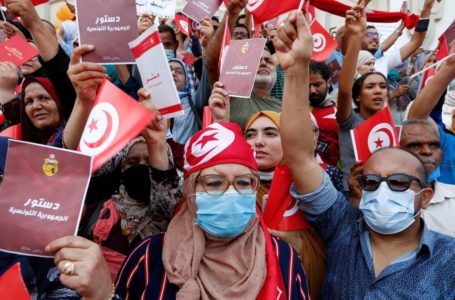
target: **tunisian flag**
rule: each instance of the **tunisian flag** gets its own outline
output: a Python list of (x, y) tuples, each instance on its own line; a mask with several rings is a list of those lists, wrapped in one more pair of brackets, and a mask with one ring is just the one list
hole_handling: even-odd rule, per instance
[(427, 85), (429, 81), (433, 79), (433, 78), (436, 73), (436, 67), (428, 69), (424, 72), (420, 82), (419, 88), (419, 92), (418, 93)]
[(372, 116), (350, 132), (354, 148), (355, 156), (357, 161), (365, 162), (373, 152), (381, 148), (388, 147), (399, 147), (399, 141), (392, 115), (388, 106), (386, 108)]
[(95, 171), (112, 157), (125, 146), (128, 142), (139, 134), (154, 117), (153, 113), (147, 109), (106, 79), (100, 86), (94, 106), (90, 114), (79, 144), (78, 150), (93, 157), (93, 162), (92, 171)]
[(265, 222), (270, 229), (282, 231), (291, 231), (304, 230), (310, 227), (298, 205), (297, 201), (291, 195), (289, 191), (292, 183), (292, 180), (290, 171), (286, 165), (281, 164), (275, 167), (274, 174), (272, 181), (263, 216)]
[(0, 299), (28, 300), (32, 299), (28, 292), (27, 288), (24, 282), (21, 274), (20, 263), (16, 263), (5, 272), (0, 278)]
[(8, 137), (17, 140), (22, 140), (22, 129), (20, 124), (16, 124), (16, 125), (11, 126), (0, 132), (0, 136), (3, 137)]
[(336, 42), (332, 37), (319, 22), (314, 18), (310, 27), (313, 37), (313, 41), (314, 45), (313, 50), (312, 59), (319, 62), (323, 62), (327, 60), (337, 48), (338, 46)]
[(455, 20), (448, 28), (439, 38), (439, 48), (437, 53), (437, 57), (438, 61), (439, 61), (448, 56), (451, 44), (455, 41)]
[[(49, 2), (49, 0), (33, 0), (31, 1), (34, 6), (35, 6)], [(6, 0), (1, 0), (0, 3), (4, 6), (5, 6)]]
[(274, 0), (250, 0), (247, 5), (246, 9), (253, 15), (255, 24), (257, 25), (272, 19), (292, 10), (298, 9), (298, 8), (303, 6), (304, 2), (308, 0), (286, 0), (282, 1)]

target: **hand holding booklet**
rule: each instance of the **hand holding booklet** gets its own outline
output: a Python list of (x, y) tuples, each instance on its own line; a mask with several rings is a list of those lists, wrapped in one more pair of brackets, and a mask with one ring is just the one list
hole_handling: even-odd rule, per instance
[(52, 241), (65, 236), (76, 235), (91, 172), (91, 157), (78, 152), (42, 145), (19, 141), (9, 140), (5, 172), (3, 180), (0, 185), (0, 227), (3, 231), (0, 235), (0, 250), (17, 254), (46, 257), (53, 257), (44, 251), (45, 246)]
[(222, 65), (220, 73), (220, 80), (224, 85), (225, 89), (231, 97), (249, 98), (251, 94), (258, 69), (266, 41), (265, 39), (259, 38), (257, 39), (233, 40), (230, 42), (228, 51)]
[(128, 44), (134, 56), (142, 79), (143, 87), (147, 89), (151, 94), (152, 102), (157, 108), (164, 118), (170, 118), (182, 115), (184, 114), (183, 107), (174, 82), (164, 48), (158, 31), (156, 27), (152, 26), (136, 39)]

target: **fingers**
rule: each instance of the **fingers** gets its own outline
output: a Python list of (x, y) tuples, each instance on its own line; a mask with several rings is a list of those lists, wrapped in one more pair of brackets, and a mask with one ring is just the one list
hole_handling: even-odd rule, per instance
[(94, 51), (95, 47), (92, 45), (80, 45), (80, 46), (74, 49), (70, 60), (70, 64), (73, 65), (77, 64), (81, 61), (81, 57), (85, 54)]
[(71, 248), (77, 248), (88, 249), (90, 246), (97, 245), (92, 242), (84, 238), (77, 236), (67, 236), (59, 239), (55, 240), (47, 245), (45, 249), (46, 252), (51, 253), (55, 253), (61, 249), (66, 247)]
[(139, 101), (142, 102), (147, 101), (151, 101), (151, 96), (149, 92), (144, 88), (142, 88), (138, 90), (137, 94), (139, 98)]

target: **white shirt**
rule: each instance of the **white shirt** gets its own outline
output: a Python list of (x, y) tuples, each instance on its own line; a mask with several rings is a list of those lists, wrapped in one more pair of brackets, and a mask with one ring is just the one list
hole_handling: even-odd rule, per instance
[(400, 49), (395, 47), (385, 52), (383, 56), (378, 59), (376, 59), (375, 65), (375, 69), (376, 71), (381, 73), (385, 76), (387, 77), (388, 72), (392, 69), (402, 64), (401, 54), (400, 53)]
[(434, 194), (427, 209), (422, 210), (422, 217), (430, 230), (455, 237), (455, 185), (438, 182), (435, 182)]

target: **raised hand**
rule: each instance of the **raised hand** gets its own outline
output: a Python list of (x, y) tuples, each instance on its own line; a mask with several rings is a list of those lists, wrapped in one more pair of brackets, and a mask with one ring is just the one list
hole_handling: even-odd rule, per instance
[(365, 5), (363, 0), (359, 1), (359, 2), (346, 12), (345, 24), (346, 30), (345, 34), (352, 35), (363, 34), (366, 30), (367, 22), (366, 24), (367, 17), (366, 19)]
[(35, 25), (36, 25), (36, 22), (42, 22), (31, 1), (32, 0), (6, 0), (6, 6), (9, 12), (13, 15), (17, 16), (21, 18), (21, 22), (25, 27), (29, 29)]
[(88, 103), (92, 104), (95, 100), (97, 91), (99, 86), (107, 76), (105, 68), (98, 64), (87, 62), (80, 62), (81, 56), (86, 53), (92, 52), (95, 48), (91, 45), (82, 45), (74, 49), (70, 62), (70, 64), (67, 73), (75, 89), (79, 101), (86, 104)]
[(205, 49), (208, 45), (211, 39), (213, 38), (215, 31), (210, 18), (204, 18), (201, 23), (201, 27), (200, 31), (201, 35), (201, 47)]
[(241, 10), (245, 8), (248, 2), (248, 0), (230, 0), (227, 6), (227, 10), (230, 16), (238, 16)]
[(297, 70), (299, 68), (300, 64), (310, 60), (313, 49), (313, 38), (307, 21), (301, 11), (293, 11), (285, 22), (281, 26), (278, 30), (278, 32), (273, 42), (277, 52), (278, 61), (283, 69), (286, 70), (291, 67), (291, 66)]
[(19, 76), (18, 75), (18, 70), (16, 66), (10, 62), (0, 62), (0, 103), (5, 102), (14, 98), (15, 96), (15, 91), (18, 81)]
[(218, 81), (214, 84), (213, 89), (211, 95), (209, 99), (209, 104), (214, 122), (229, 122), (230, 114), (230, 100), (228, 94), (224, 88), (224, 84)]

